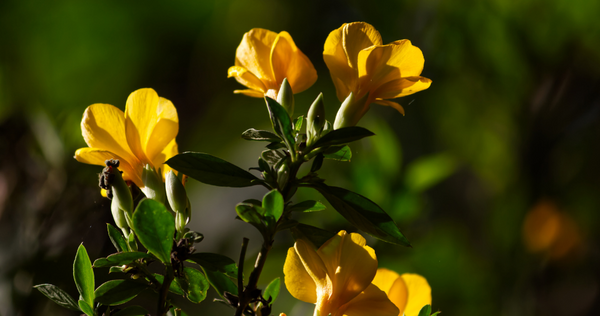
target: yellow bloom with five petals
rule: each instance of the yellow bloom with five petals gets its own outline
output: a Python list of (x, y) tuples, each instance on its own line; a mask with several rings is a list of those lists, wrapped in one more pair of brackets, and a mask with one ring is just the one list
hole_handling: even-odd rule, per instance
[(354, 126), (367, 111), (371, 103), (375, 103), (393, 107), (404, 115), (404, 109), (400, 104), (387, 100), (409, 95), (428, 88), (431, 84), (431, 80), (420, 76), (424, 66), (424, 58), (420, 49), (412, 45), (409, 40), (400, 40), (384, 45), (378, 31), (368, 23), (359, 22), (345, 24), (330, 33), (325, 42), (323, 56), (330, 73), (336, 89), (338, 100), (343, 101), (352, 93), (353, 101), (346, 104), (339, 110), (334, 124), (334, 128)]
[(250, 89), (243, 90), (235, 90), (234, 93), (240, 93), (248, 96), (261, 98), (267, 95), (276, 101), (278, 92), (284, 79), (287, 78), (294, 94), (304, 91), (314, 84), (317, 78), (317, 73), (309, 59), (298, 49), (289, 33), (285, 32), (276, 33), (265, 29), (255, 28), (245, 33), (236, 53), (235, 66), (230, 67), (228, 71), (228, 78), (233, 77), (240, 83)]
[(107, 159), (118, 159), (120, 163), (119, 169), (123, 171), (123, 179), (134, 182), (138, 187), (143, 188), (142, 173), (145, 164), (157, 169), (161, 168), (164, 177), (170, 169), (164, 162), (178, 153), (177, 145), (175, 139), (178, 133), (179, 124), (177, 112), (171, 101), (158, 96), (154, 89), (146, 88), (137, 90), (129, 95), (124, 112), (112, 105), (106, 104), (93, 104), (85, 110), (81, 124), (82, 133), (85, 141), (89, 147), (78, 149), (75, 154), (75, 160), (85, 163), (104, 166)]
[(398, 316), (398, 309), (388, 298), (385, 293), (371, 283), (376, 273), (378, 263), (373, 249), (366, 245), (366, 241), (361, 235), (354, 233), (349, 234), (341, 230), (337, 235), (326, 242), (317, 250), (308, 242), (298, 239), (293, 247), (289, 249), (284, 266), (285, 283), (288, 290), (296, 299), (315, 304), (314, 316), (326, 316), (330, 314), (334, 316)]
[(372, 283), (387, 294), (389, 299), (400, 309), (398, 316), (417, 316), (422, 308), (426, 305), (431, 305), (432, 298), (431, 295), (431, 289), (426, 279), (418, 274), (410, 274), (406, 273), (401, 275), (393, 271), (383, 268), (379, 268)]

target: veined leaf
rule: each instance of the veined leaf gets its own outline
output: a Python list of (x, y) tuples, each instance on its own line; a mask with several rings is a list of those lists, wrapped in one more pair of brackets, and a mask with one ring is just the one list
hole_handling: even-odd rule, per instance
[(339, 147), (338, 146), (332, 147), (328, 150), (324, 152), (324, 158), (331, 159), (339, 161), (343, 161), (345, 162), (350, 161), (352, 157), (352, 153), (350, 148), (347, 144), (343, 146)]
[(289, 149), (292, 151), (295, 145), (295, 140), (291, 121), (289, 116), (286, 110), (276, 101), (268, 97), (265, 97), (266, 102), (272, 124), (274, 130), (284, 141)]
[(133, 220), (133, 227), (135, 232), (143, 246), (165, 264), (169, 265), (175, 230), (174, 218), (164, 205), (157, 201), (150, 199), (144, 199), (139, 204), (134, 213)]
[(326, 206), (320, 202), (311, 200), (307, 200), (309, 201), (304, 201), (296, 204), (291, 207), (290, 209), (291, 211), (300, 212), (314, 212), (324, 210), (326, 209)]
[(279, 142), (281, 141), (281, 138), (277, 135), (271, 132), (263, 130), (257, 130), (253, 128), (250, 128), (242, 133), (242, 138), (247, 140), (258, 141)]
[(77, 302), (67, 293), (58, 287), (54, 285), (50, 284), (40, 284), (33, 287), (38, 290), (44, 295), (51, 300), (62, 307), (77, 311), (81, 311)]

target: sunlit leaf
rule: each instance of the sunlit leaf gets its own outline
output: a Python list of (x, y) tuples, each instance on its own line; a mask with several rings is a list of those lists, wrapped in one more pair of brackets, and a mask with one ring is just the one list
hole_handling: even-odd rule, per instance
[(271, 303), (275, 301), (278, 296), (280, 289), (280, 284), (281, 282), (279, 277), (277, 277), (269, 283), (265, 289), (263, 296), (266, 300), (269, 300), (269, 298), (272, 298)]
[[(94, 298), (94, 289), (95, 285), (94, 280), (94, 275), (91, 262), (85, 247), (81, 244), (78, 249), (76, 255), (73, 266), (73, 274), (75, 283), (78, 290), (83, 300), (88, 306), (93, 306)], [(81, 307), (81, 304), (78, 305)]]
[(94, 261), (93, 267), (97, 268), (102, 267), (119, 266), (123, 265), (128, 264), (138, 259), (145, 258), (152, 258), (152, 256), (146, 253), (140, 252), (126, 252), (120, 253), (110, 255), (106, 258), (100, 258)]
[(164, 205), (157, 201), (150, 199), (144, 199), (139, 204), (134, 213), (133, 220), (133, 227), (135, 232), (143, 246), (165, 264), (170, 264), (170, 258), (175, 230), (174, 218)]
[(121, 231), (109, 223), (107, 223), (107, 228), (109, 237), (112, 243), (118, 252), (126, 252), (129, 250), (127, 244), (127, 243), (122, 234)]
[(277, 135), (271, 132), (263, 130), (257, 130), (253, 128), (250, 128), (242, 133), (242, 138), (248, 140), (258, 141), (279, 142), (281, 141), (281, 138)]
[(299, 212), (314, 212), (324, 210), (326, 209), (326, 206), (320, 202), (311, 200), (307, 200), (309, 201), (304, 201), (296, 204), (291, 207), (290, 206), (290, 211)]

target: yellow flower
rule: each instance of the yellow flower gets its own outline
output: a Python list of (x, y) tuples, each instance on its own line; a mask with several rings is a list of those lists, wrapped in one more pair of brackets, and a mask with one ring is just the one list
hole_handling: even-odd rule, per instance
[(230, 67), (228, 71), (228, 77), (234, 77), (240, 83), (250, 89), (244, 90), (235, 90), (234, 93), (240, 93), (248, 96), (261, 98), (266, 95), (277, 100), (277, 94), (285, 77), (287, 79), (294, 93), (302, 92), (314, 84), (317, 78), (317, 73), (309, 59), (298, 49), (290, 35), (285, 31), (277, 33), (264, 29), (254, 28), (245, 34), (236, 51), (235, 66)]
[(119, 169), (123, 171), (123, 179), (135, 182), (138, 187), (143, 188), (142, 173), (143, 167), (147, 164), (155, 168), (161, 168), (164, 177), (170, 169), (164, 162), (178, 153), (175, 138), (178, 132), (179, 124), (177, 113), (175, 108), (171, 101), (161, 97), (151, 88), (137, 90), (129, 95), (126, 104), (125, 112), (109, 104), (93, 104), (85, 110), (81, 124), (82, 134), (89, 148), (79, 148), (75, 154), (75, 159), (80, 162), (105, 166), (105, 160), (112, 159), (118, 159), (120, 163)]
[(431, 80), (420, 76), (424, 65), (424, 58), (420, 49), (412, 45), (409, 40), (398, 40), (384, 46), (378, 31), (368, 23), (359, 22), (345, 24), (330, 33), (325, 42), (323, 56), (336, 88), (337, 96), (340, 101), (345, 100), (352, 92), (353, 100), (340, 109), (336, 117), (334, 128), (354, 126), (367, 111), (371, 102), (392, 107), (404, 115), (404, 109), (400, 104), (388, 100), (412, 94), (428, 88), (431, 84)]
[(431, 289), (426, 279), (420, 275), (414, 274), (404, 274), (400, 275), (393, 271), (383, 268), (379, 268), (373, 282), (373, 284), (386, 293), (391, 301), (398, 307), (400, 311), (397, 315), (414, 316), (418, 316), (420, 309), (426, 305), (431, 305)]
[(398, 310), (383, 292), (371, 283), (375, 276), (378, 264), (374, 250), (366, 245), (366, 241), (361, 235), (354, 233), (348, 234), (344, 231), (340, 231), (337, 235), (326, 242), (317, 250), (310, 244), (300, 239), (289, 249), (284, 266), (285, 283), (288, 290), (296, 299), (316, 304), (314, 316), (326, 316), (330, 314), (334, 316), (394, 316), (398, 315)]

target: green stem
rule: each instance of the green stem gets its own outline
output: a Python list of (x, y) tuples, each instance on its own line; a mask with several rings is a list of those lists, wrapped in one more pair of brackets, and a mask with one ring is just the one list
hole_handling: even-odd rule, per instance
[(174, 274), (172, 266), (168, 265), (166, 268), (166, 275), (162, 285), (159, 292), (158, 311), (158, 315), (162, 316), (166, 315), (169, 310), (169, 303), (167, 300), (167, 296), (171, 282), (174, 280)]

